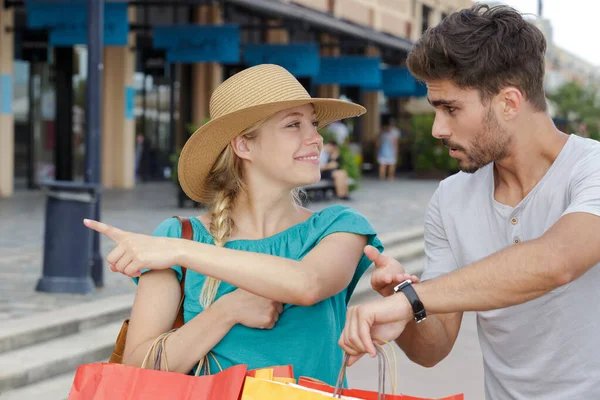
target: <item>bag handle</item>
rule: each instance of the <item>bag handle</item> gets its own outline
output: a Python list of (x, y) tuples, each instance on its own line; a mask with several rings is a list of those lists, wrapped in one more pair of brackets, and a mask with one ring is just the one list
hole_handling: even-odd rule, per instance
[[(185, 296), (184, 287), (185, 289), (186, 268), (182, 266), (181, 269), (182, 274), (182, 278), (180, 283), (181, 293), (181, 297), (177, 312), (177, 316), (173, 328), (175, 329), (179, 328), (184, 325), (183, 310), (183, 304)], [(181, 224), (182, 231), (181, 238), (189, 240), (194, 240), (194, 234), (193, 227), (190, 220), (188, 218), (177, 216), (173, 218), (177, 218)]]
[[(377, 343), (374, 343), (377, 355), (378, 363), (378, 400), (385, 400), (386, 382), (386, 366), (389, 371), (391, 382), (391, 387), (392, 395), (394, 395), (396, 391), (397, 361), (395, 351), (392, 345), (386, 342), (381, 342), (388, 345), (389, 345), (393, 356), (394, 366), (392, 370), (389, 356), (383, 346)], [(340, 369), (333, 396), (335, 398), (342, 398), (343, 381), (345, 380), (347, 365), (350, 355), (345, 352), (343, 360), (343, 364)]]

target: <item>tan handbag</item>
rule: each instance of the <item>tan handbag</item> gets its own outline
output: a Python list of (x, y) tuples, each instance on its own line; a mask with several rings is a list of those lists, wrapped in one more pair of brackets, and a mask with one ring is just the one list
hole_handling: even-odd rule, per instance
[[(129, 319), (126, 319), (123, 324), (116, 340), (116, 343), (108, 363), (113, 363), (122, 364), (129, 322)], [(183, 312), (184, 288), (186, 272), (186, 269), (182, 267), (181, 294), (181, 298), (176, 319), (172, 329), (176, 329), (184, 325)], [(176, 217), (180, 221), (182, 228), (182, 233), (181, 238), (191, 240), (193, 240), (193, 228), (188, 218)]]

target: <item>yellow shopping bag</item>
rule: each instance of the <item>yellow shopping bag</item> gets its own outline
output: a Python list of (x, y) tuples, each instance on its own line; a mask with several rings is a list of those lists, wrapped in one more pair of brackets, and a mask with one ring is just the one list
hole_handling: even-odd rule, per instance
[[(332, 394), (299, 386), (294, 383), (286, 383), (265, 379), (246, 377), (244, 387), (242, 394), (241, 400), (332, 400)], [(335, 398), (347, 400), (361, 400), (355, 398), (344, 396)]]

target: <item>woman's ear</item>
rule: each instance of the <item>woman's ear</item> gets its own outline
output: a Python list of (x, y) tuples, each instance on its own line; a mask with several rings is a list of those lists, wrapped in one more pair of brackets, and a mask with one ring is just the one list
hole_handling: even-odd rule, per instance
[(237, 136), (232, 141), (232, 147), (236, 155), (242, 159), (251, 161), (251, 151), (249, 141), (246, 137), (242, 136)]

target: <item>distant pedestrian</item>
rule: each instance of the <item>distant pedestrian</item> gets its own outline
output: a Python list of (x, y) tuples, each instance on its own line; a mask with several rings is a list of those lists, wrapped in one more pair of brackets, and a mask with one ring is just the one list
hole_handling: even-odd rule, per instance
[(400, 136), (400, 132), (395, 123), (395, 120), (389, 114), (383, 114), (381, 120), (381, 132), (377, 142), (377, 158), (379, 166), (379, 176), (380, 180), (385, 180), (387, 174), (387, 179), (391, 181), (395, 180), (395, 171), (397, 163), (398, 151), (398, 143)]

